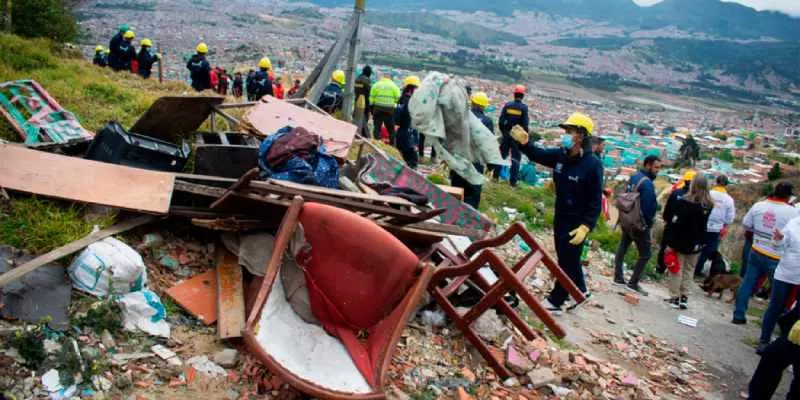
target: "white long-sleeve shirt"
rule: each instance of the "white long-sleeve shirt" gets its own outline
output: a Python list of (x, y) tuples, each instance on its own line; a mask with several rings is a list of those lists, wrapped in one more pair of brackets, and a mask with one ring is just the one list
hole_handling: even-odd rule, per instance
[(714, 207), (709, 217), (707, 228), (707, 232), (720, 232), (725, 225), (729, 225), (734, 221), (736, 209), (733, 198), (726, 191), (711, 190), (710, 195), (714, 203)]
[(781, 281), (791, 284), (796, 285), (800, 284), (800, 217), (795, 217), (787, 223), (782, 232), (784, 237), (781, 242), (783, 247), (783, 253), (781, 259), (775, 272), (774, 278)]
[(753, 250), (765, 256), (778, 260), (781, 258), (782, 248), (781, 243), (773, 240), (774, 230), (783, 230), (787, 223), (792, 219), (800, 214), (799, 210), (784, 202), (768, 199), (756, 203), (748, 212), (744, 218), (742, 223), (745, 229), (753, 232), (754, 241), (752, 246)]

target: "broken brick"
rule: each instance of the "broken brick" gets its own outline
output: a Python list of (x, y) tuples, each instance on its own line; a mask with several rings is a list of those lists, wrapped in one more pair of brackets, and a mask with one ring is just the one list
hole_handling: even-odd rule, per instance
[(510, 345), (507, 350), (506, 355), (506, 366), (513, 372), (519, 375), (523, 375), (532, 369), (533, 365), (529, 358), (524, 355), (514, 346)]
[(638, 305), (640, 301), (640, 299), (638, 295), (631, 293), (626, 293), (624, 296), (624, 300), (628, 303), (632, 305)]

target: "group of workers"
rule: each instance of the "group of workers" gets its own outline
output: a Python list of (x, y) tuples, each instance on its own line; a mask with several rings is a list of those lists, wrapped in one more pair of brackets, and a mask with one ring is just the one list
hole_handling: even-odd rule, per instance
[(137, 53), (134, 43), (135, 34), (127, 24), (121, 24), (117, 33), (111, 38), (108, 48), (104, 48), (101, 44), (95, 47), (95, 54), (93, 58), (93, 64), (103, 67), (107, 66), (111, 68), (115, 71), (128, 71), (137, 74), (147, 80), (151, 75), (154, 64), (160, 62), (162, 56), (152, 51), (153, 43), (151, 39), (145, 38), (139, 42), (140, 48)]

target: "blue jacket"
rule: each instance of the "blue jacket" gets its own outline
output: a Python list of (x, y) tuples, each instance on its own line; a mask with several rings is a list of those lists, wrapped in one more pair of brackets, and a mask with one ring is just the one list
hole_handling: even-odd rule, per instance
[[(638, 191), (640, 195), (640, 209), (647, 227), (652, 227), (657, 209), (657, 203), (655, 189), (653, 182), (648, 177), (648, 180), (642, 183), (639, 187)], [(629, 192), (633, 191), (642, 179), (646, 178), (647, 176), (644, 172), (640, 171), (631, 177), (626, 187), (626, 191)]]
[(324, 110), (330, 114), (334, 114), (338, 110), (342, 108), (344, 95), (342, 88), (337, 82), (330, 82), (325, 88), (318, 101), (317, 106)]
[(527, 132), (529, 128), (529, 113), (527, 105), (519, 100), (515, 100), (506, 104), (503, 108), (500, 115), (498, 123), (500, 131), (504, 135), (508, 135), (514, 125), (520, 125)]
[(589, 153), (576, 157), (569, 157), (566, 151), (561, 148), (553, 148), (543, 149), (530, 142), (524, 146), (520, 145), (520, 150), (531, 160), (546, 167), (553, 168), (553, 176), (556, 192), (556, 199), (554, 224), (557, 229), (572, 229), (582, 224), (593, 229), (602, 210), (603, 166), (597, 157)]
[(157, 56), (148, 48), (142, 47), (139, 52), (137, 58), (139, 64), (138, 71), (139, 75), (145, 78), (149, 78), (150, 77), (153, 64), (159, 61)]
[(494, 133), (494, 125), (492, 120), (487, 116), (485, 114), (484, 110), (478, 107), (472, 107), (471, 111), (474, 115), (480, 119), (482, 123), (490, 132)]
[(119, 32), (113, 36), (109, 43), (109, 52), (107, 62), (109, 66), (113, 66), (118, 65), (119, 55), (119, 46), (123, 40), (123, 32)]
[(187, 68), (190, 72), (191, 84), (194, 89), (200, 91), (211, 88), (210, 73), (211, 69), (209, 64), (204, 55), (194, 54), (187, 63)]
[(253, 95), (256, 101), (260, 100), (263, 96), (268, 95), (273, 95), (273, 88), (272, 81), (270, 80), (268, 72), (264, 70), (259, 70), (258, 72), (257, 70), (248, 84), (247, 91)]
[(408, 103), (411, 97), (408, 93), (404, 93), (399, 100), (394, 116), (394, 122), (398, 127), (396, 136), (397, 148), (402, 151), (411, 151), (419, 142), (419, 135), (417, 130), (411, 127), (411, 118), (409, 110)]

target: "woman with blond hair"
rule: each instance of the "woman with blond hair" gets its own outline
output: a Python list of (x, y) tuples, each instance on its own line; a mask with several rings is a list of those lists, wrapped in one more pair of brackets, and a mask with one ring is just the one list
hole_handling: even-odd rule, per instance
[(710, 195), (708, 182), (706, 178), (699, 174), (692, 181), (688, 193), (682, 197), (675, 203), (665, 231), (665, 240), (669, 250), (675, 251), (680, 267), (677, 272), (669, 272), (670, 305), (674, 308), (687, 309), (689, 288), (693, 280), (694, 269), (703, 246), (703, 239), (710, 214), (715, 204)]

